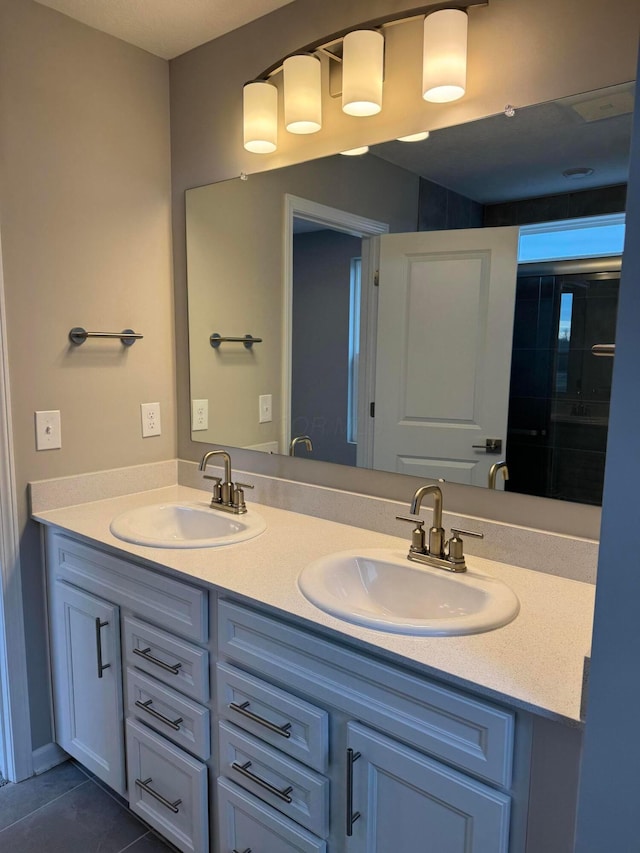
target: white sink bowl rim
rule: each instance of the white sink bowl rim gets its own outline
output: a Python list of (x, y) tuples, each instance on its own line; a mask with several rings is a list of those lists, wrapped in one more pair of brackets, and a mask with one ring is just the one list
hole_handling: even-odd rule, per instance
[(223, 546), (248, 540), (262, 533), (266, 527), (264, 519), (252, 509), (241, 516), (214, 509), (204, 502), (168, 502), (130, 509), (115, 517), (110, 524), (110, 531), (117, 538), (135, 544), (161, 548), (199, 548)]
[(499, 580), (473, 571), (454, 573), (409, 561), (405, 551), (386, 549), (363, 549), (336, 553), (319, 559), (305, 567), (298, 577), (298, 585), (303, 595), (318, 608), (343, 620), (367, 627), (397, 633), (428, 636), (443, 636), (481, 633), (506, 625), (516, 617), (520, 607), (518, 598), (508, 585)]

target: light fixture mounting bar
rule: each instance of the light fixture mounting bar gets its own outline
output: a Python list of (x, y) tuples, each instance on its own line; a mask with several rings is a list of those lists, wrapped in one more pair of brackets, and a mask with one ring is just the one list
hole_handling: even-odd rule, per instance
[(318, 52), (328, 56), (333, 60), (342, 61), (339, 54), (330, 49), (340, 44), (346, 35), (356, 27), (360, 29), (380, 29), (386, 26), (403, 23), (445, 9), (455, 9), (467, 11), (473, 8), (484, 7), (489, 5), (490, 0), (471, 0), (467, 2), (463, 0), (455, 0), (455, 2), (446, 2), (424, 5), (396, 14), (391, 14), (355, 24), (310, 43), (295, 51), (286, 55), (263, 71), (252, 80), (257, 81), (265, 81), (282, 71), (285, 59), (297, 54), (312, 54)]

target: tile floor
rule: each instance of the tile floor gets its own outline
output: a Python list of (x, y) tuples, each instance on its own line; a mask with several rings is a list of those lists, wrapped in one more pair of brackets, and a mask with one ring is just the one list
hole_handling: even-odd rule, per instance
[(0, 850), (4, 853), (77, 853), (165, 853), (175, 849), (158, 838), (123, 805), (73, 764), (67, 762), (41, 775), (17, 784), (8, 784), (0, 788)]

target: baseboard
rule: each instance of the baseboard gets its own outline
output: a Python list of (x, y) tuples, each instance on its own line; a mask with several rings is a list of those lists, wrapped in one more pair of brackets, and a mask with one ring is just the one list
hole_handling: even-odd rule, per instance
[(33, 751), (32, 755), (33, 763), (33, 771), (35, 775), (41, 774), (54, 767), (66, 761), (69, 757), (65, 751), (55, 743), (51, 742)]

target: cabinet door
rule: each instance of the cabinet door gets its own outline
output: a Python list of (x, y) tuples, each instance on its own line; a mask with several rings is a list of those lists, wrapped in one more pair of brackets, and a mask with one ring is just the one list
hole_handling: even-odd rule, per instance
[(418, 851), (433, 853), (508, 853), (509, 797), (356, 723), (349, 723), (347, 745), (346, 786), (346, 848), (349, 853), (392, 853)]
[(116, 606), (61, 581), (54, 582), (50, 627), (56, 736), (57, 742), (72, 756), (121, 795), (125, 795), (124, 752), (119, 612)]

